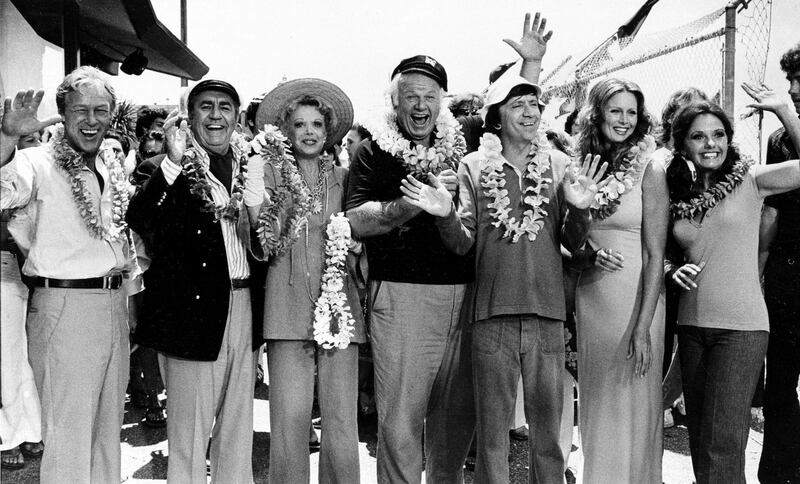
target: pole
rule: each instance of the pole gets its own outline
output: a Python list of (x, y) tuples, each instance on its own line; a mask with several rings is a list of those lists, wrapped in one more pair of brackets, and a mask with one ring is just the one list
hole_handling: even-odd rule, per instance
[(736, 8), (739, 2), (735, 1), (730, 3), (726, 6), (725, 13), (725, 43), (723, 49), (723, 75), (722, 108), (730, 120), (733, 121), (734, 107), (735, 79), (736, 23)]
[(80, 64), (80, 42), (79, 38), (80, 26), (80, 12), (78, 4), (75, 0), (66, 0), (63, 4), (63, 14), (61, 18), (61, 28), (62, 42), (64, 54), (64, 64), (65, 76), (76, 69)]
[[(180, 0), (181, 27), (181, 40), (186, 46), (187, 42), (187, 0)], [(181, 87), (188, 87), (188, 79), (183, 77), (181, 79)]]

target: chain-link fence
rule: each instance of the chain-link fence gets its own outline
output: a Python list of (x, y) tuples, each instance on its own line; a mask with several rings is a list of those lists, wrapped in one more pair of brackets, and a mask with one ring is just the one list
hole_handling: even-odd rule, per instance
[[(763, 82), (769, 40), (772, 0), (736, 0), (730, 3), (736, 10), (736, 26), (735, 45), (726, 45), (726, 5), (684, 25), (652, 34), (620, 38), (615, 34), (591, 51), (572, 55), (563, 60), (556, 68), (542, 78), (543, 96), (547, 101), (572, 100), (577, 107), (582, 105), (591, 86), (600, 79), (612, 76), (631, 80), (639, 84), (645, 94), (647, 107), (655, 119), (659, 119), (663, 107), (671, 94), (677, 90), (691, 86), (701, 89), (719, 103), (726, 95), (734, 95), (733, 116), (735, 123), (735, 140), (743, 152), (760, 161), (760, 115), (747, 116), (749, 99), (738, 86), (744, 81)], [(725, 83), (724, 58), (726, 51), (735, 47), (734, 91), (730, 94), (723, 93)]]

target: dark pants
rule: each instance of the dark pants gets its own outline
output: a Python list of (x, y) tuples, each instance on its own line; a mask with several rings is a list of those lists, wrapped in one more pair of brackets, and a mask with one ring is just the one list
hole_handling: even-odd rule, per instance
[(697, 484), (745, 484), (745, 451), (749, 430), (751, 400), (767, 348), (768, 336), (767, 331), (745, 331), (679, 326), (679, 351), (693, 467)]
[(758, 474), (759, 479), (763, 484), (784, 483), (800, 483), (800, 405), (797, 392), (798, 380), (800, 373), (800, 307), (797, 290), (800, 285), (800, 258), (795, 259), (797, 250), (788, 255), (777, 252), (770, 255), (765, 274), (765, 297), (769, 313), (771, 335), (767, 356), (767, 373), (764, 397), (764, 414), (765, 422), (763, 448)]

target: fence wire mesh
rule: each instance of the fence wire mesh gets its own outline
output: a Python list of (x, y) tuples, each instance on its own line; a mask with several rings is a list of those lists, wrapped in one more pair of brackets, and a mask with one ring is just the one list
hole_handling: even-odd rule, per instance
[[(638, 83), (645, 94), (647, 108), (655, 120), (660, 119), (661, 110), (672, 93), (679, 89), (693, 87), (701, 89), (717, 102), (722, 98), (725, 79), (723, 61), (725, 49), (725, 2), (720, 8), (678, 27), (633, 38), (618, 38), (616, 33), (592, 50), (567, 56), (557, 67), (542, 78), (543, 98), (552, 104), (570, 100), (579, 107), (584, 103), (590, 87), (599, 80), (610, 76), (628, 79)], [(758, 115), (745, 117), (749, 98), (737, 87), (744, 81), (763, 83), (769, 39), (772, 0), (736, 0), (736, 35), (735, 48), (734, 110), (735, 138), (742, 152), (760, 161), (761, 119)]]

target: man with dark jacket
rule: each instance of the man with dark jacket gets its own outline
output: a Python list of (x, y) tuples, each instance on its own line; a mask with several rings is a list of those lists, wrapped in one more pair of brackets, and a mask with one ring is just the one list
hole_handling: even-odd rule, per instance
[(205, 80), (193, 87), (188, 96), (188, 119), (178, 114), (172, 114), (165, 124), (166, 153), (143, 162), (135, 172), (139, 187), (131, 200), (127, 221), (144, 240), (151, 263), (146, 275), (147, 287), (140, 310), (141, 322), (136, 332), (135, 342), (158, 350), (169, 399), (168, 425), (169, 455), (168, 481), (175, 483), (206, 483), (205, 457), (210, 435), (211, 481), (252, 483), (252, 456), (253, 392), (255, 359), (252, 350), (253, 318), (250, 292), (251, 270), (247, 256), (249, 226), (241, 202), (248, 147), (234, 132), (240, 97), (230, 84), (217, 80)]

